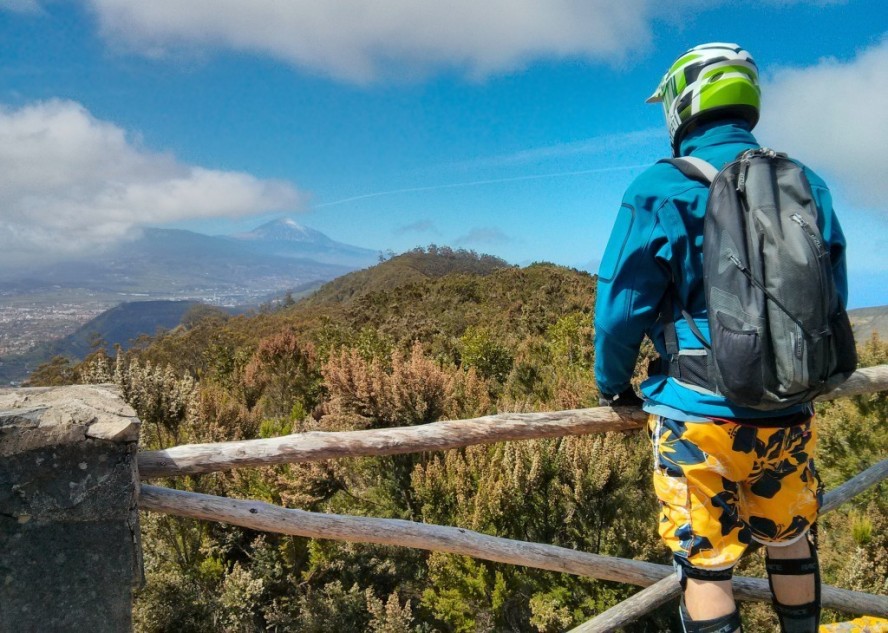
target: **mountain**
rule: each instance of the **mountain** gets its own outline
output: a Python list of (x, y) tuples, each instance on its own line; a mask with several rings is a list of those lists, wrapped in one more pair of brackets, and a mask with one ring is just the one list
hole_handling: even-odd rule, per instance
[[(0, 377), (21, 373), (15, 368), (28, 365), (38, 351), (48, 349), (40, 344), (70, 334), (90, 319), (125, 301), (159, 300), (196, 301), (225, 306), (256, 306), (268, 303), (287, 294), (297, 298), (333, 279), (377, 262), (379, 255), (375, 251), (337, 242), (321, 233), (287, 219), (266, 224), (240, 236), (210, 236), (184, 230), (149, 228), (141, 230), (137, 236), (91, 253), (89, 257), (34, 266), (0, 268)], [(153, 334), (157, 325), (149, 324), (138, 334)]]
[(378, 262), (380, 252), (334, 241), (323, 233), (300, 224), (293, 219), (284, 218), (269, 222), (249, 232), (231, 236), (229, 239), (258, 251), (282, 257), (292, 257), (308, 259), (321, 263), (360, 268), (371, 266)]
[(888, 341), (888, 306), (881, 306), (850, 310), (848, 314), (851, 321), (854, 332), (855, 338), (858, 344), (867, 341), (875, 332), (884, 341)]
[(224, 305), (255, 304), (290, 290), (314, 286), (354, 270), (366, 267), (378, 261), (378, 252), (334, 241), (322, 233), (287, 219), (268, 223), (248, 233), (234, 236), (210, 236), (184, 230), (149, 228), (142, 230), (136, 239), (124, 241), (92, 254), (91, 258), (58, 262), (24, 271), (9, 268), (0, 272), (0, 290), (4, 295), (33, 294), (39, 290), (77, 289), (88, 294), (105, 293), (106, 302), (129, 296), (157, 299), (197, 299)]

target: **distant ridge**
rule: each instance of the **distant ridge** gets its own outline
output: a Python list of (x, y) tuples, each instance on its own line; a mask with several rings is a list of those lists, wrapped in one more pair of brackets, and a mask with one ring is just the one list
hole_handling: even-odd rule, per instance
[(144, 335), (153, 336), (162, 330), (170, 330), (180, 325), (188, 313), (200, 309), (217, 312), (221, 317), (228, 314), (221, 309), (211, 307), (196, 301), (141, 301), (123, 303), (100, 314), (69, 335), (57, 340), (41, 344), (24, 354), (2, 358), (0, 365), (0, 380), (4, 383), (21, 381), (40, 364), (56, 356), (63, 356), (72, 360), (81, 360), (94, 350), (97, 344), (112, 352), (116, 345), (126, 349), (130, 348), (135, 340)]
[[(145, 228), (130, 239), (120, 241), (75, 260), (51, 261), (25, 269), (10, 267), (0, 270), (0, 318), (6, 326), (3, 340), (11, 352), (0, 359), (0, 381), (18, 381), (38, 364), (59, 353), (77, 359), (90, 352), (90, 333), (95, 330), (107, 343), (126, 345), (133, 336), (154, 334), (157, 328), (173, 328), (189, 306), (156, 305), (157, 309), (170, 314), (139, 315), (122, 307), (120, 313), (103, 314), (98, 317), (111, 319), (123, 327), (119, 334), (94, 321), (87, 325), (89, 332), (77, 332), (63, 342), (56, 339), (82, 325), (84, 320), (124, 301), (201, 302), (212, 305), (245, 308), (271, 304), (285, 296), (297, 298), (342, 275), (379, 263), (379, 252), (341, 243), (290, 218), (272, 221), (238, 236), (212, 236), (179, 229)], [(53, 321), (42, 318), (50, 310)], [(152, 309), (143, 305), (142, 309), (151, 314)]]
[(52, 343), (50, 347), (53, 355), (62, 355), (73, 358), (82, 358), (92, 351), (92, 344), (99, 338), (111, 349), (118, 345), (125, 349), (129, 348), (134, 340), (143, 335), (153, 336), (159, 330), (169, 330), (179, 325), (186, 314), (197, 307), (206, 305), (195, 301), (143, 301), (123, 303), (102, 313), (84, 325), (71, 335)]
[(379, 258), (378, 252), (334, 241), (322, 233), (285, 219), (272, 222), (239, 236), (211, 236), (178, 229), (144, 228), (136, 239), (126, 240), (93, 254), (90, 258), (55, 263), (25, 271), (12, 269), (0, 270), (0, 286), (14, 293), (62, 287), (125, 297), (139, 296), (148, 299), (196, 299), (224, 305), (256, 304), (275, 292), (281, 294), (291, 289), (327, 281), (343, 274), (375, 264)]
[(881, 340), (888, 341), (888, 305), (882, 306), (865, 308), (850, 310), (849, 315), (853, 328), (856, 340), (858, 344), (864, 342), (870, 338), (873, 333), (877, 333)]
[(371, 268), (350, 273), (325, 284), (315, 293), (299, 302), (306, 305), (347, 304), (367, 295), (453, 274), (467, 274), (485, 276), (511, 266), (504, 260), (488, 255), (479, 255), (470, 251), (456, 250), (445, 247), (432, 246), (427, 249), (417, 248), (389, 259)]
[(477, 353), (489, 371), (503, 381), (513, 364), (523, 386), (516, 393), (549, 378), (533, 371), (525, 373), (528, 353), (550, 357), (555, 352), (587, 368), (591, 360), (592, 313), (595, 294), (595, 277), (579, 270), (540, 262), (521, 269), (497, 258), (468, 251), (433, 246), (392, 257), (368, 269), (350, 274), (325, 285), (313, 295), (294, 302), (285, 301), (267, 310), (219, 319), (202, 319), (192, 328), (174, 328), (144, 349), (153, 362), (168, 363), (178, 370), (199, 373), (199, 368), (219, 356), (213, 351), (222, 339), (234, 347), (251, 354), (261, 341), (288, 331), (305, 343), (311, 343), (321, 355), (329, 355), (346, 346), (379, 360), (397, 349), (406, 352), (419, 343), (432, 357), (459, 362), (465, 353)]

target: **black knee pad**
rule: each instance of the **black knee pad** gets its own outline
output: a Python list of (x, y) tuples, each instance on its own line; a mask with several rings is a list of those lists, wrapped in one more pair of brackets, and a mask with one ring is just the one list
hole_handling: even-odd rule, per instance
[(674, 567), (678, 576), (679, 581), (683, 590), (685, 589), (688, 578), (707, 581), (718, 581), (731, 580), (733, 573), (733, 567), (721, 570), (710, 570), (693, 566), (682, 557), (674, 556)]
[(736, 609), (730, 614), (717, 618), (706, 620), (692, 620), (688, 614), (682, 599), (679, 610), (684, 633), (742, 633), (742, 625), (739, 613)]
[[(795, 559), (770, 559), (766, 554), (766, 569), (771, 590), (774, 609), (778, 616), (783, 633), (817, 633), (819, 626), (821, 603), (821, 587), (819, 565), (816, 549), (809, 539), (810, 557)], [(799, 605), (786, 605), (779, 602), (774, 592), (772, 575), (782, 575), (799, 576), (814, 575), (814, 601)]]

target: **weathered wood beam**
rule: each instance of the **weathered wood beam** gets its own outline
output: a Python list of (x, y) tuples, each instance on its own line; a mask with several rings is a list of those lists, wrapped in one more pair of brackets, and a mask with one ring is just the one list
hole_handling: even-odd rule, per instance
[[(185, 445), (158, 451), (141, 452), (138, 461), (140, 474), (143, 479), (170, 476), (206, 473), (237, 468), (322, 460), (334, 458), (391, 455), (425, 451), (436, 451), (504, 441), (537, 439), (641, 428), (648, 416), (639, 409), (598, 407), (588, 409), (535, 413), (504, 413), (466, 420), (436, 422), (417, 426), (343, 432), (312, 432), (272, 438), (220, 443)], [(846, 381), (819, 399), (828, 399), (874, 392), (888, 389), (888, 365), (858, 370)]]
[(553, 571), (649, 586), (671, 572), (671, 568), (643, 561), (625, 560), (577, 551), (566, 548), (494, 537), (462, 528), (426, 524), (403, 520), (317, 513), (285, 508), (257, 501), (241, 500), (151, 486), (142, 484), (139, 502), (140, 509), (227, 523), (253, 529), (306, 537), (409, 547), (465, 555), (503, 563), (525, 565)]
[(592, 619), (572, 629), (569, 633), (611, 633), (637, 620), (657, 608), (673, 600), (680, 594), (681, 590), (678, 577), (674, 573), (649, 586)]
[(823, 503), (819, 511), (820, 515), (830, 512), (867, 489), (888, 479), (888, 457), (870, 467), (824, 495)]
[[(574, 629), (569, 633), (602, 633), (616, 630), (639, 619), (660, 606), (678, 598), (681, 594), (681, 589), (677, 579), (673, 574), (671, 581), (667, 578), (641, 591), (624, 601)], [(859, 474), (824, 496), (823, 504), (820, 510), (821, 515), (833, 510), (870, 487), (888, 478), (888, 459), (885, 459)], [(748, 554), (759, 548), (760, 544), (755, 544), (747, 550)]]
[(857, 370), (845, 380), (834, 379), (830, 385), (830, 390), (816, 399), (819, 401), (833, 400), (843, 397), (862, 395), (888, 390), (888, 365), (881, 365)]
[[(640, 591), (624, 601), (571, 630), (569, 633), (609, 633), (616, 631), (641, 618), (655, 609), (676, 599), (682, 594), (679, 582), (674, 573)], [(827, 585), (822, 585), (822, 603), (824, 607), (858, 615), (888, 616), (888, 597), (862, 593), (841, 589)], [(771, 599), (766, 580), (745, 577), (734, 577), (734, 594), (738, 599), (769, 602)]]
[[(672, 567), (645, 562), (602, 556), (550, 545), (531, 543), (490, 536), (465, 529), (425, 524), (402, 520), (323, 514), (283, 508), (262, 502), (234, 499), (144, 485), (139, 500), (141, 509), (205, 520), (221, 522), (257, 530), (314, 538), (410, 547), (469, 556), (482, 559), (644, 586), (648, 586), (672, 574)], [(852, 613), (888, 616), (888, 596), (876, 596), (823, 586), (823, 606)], [(739, 599), (764, 601), (771, 600), (767, 582), (761, 579), (734, 577), (735, 593)]]
[(158, 477), (205, 473), (240, 468), (348, 457), (379, 456), (443, 450), (504, 441), (548, 438), (642, 428), (648, 415), (636, 408), (599, 408), (537, 413), (504, 413), (466, 420), (444, 421), (415, 426), (339, 432), (311, 432), (264, 439), (178, 446), (164, 450), (139, 453), (139, 475), (144, 479)]

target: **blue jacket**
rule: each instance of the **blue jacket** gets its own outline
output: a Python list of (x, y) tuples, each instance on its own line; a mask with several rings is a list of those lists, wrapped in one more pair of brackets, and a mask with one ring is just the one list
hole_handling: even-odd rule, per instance
[[(595, 319), (595, 374), (600, 393), (617, 394), (629, 387), (641, 343), (645, 335), (651, 339), (660, 355), (666, 355), (662, 325), (658, 320), (660, 306), (672, 278), (676, 281), (678, 296), (706, 338), (709, 334), (703, 287), (702, 256), (703, 220), (708, 194), (706, 186), (685, 177), (672, 165), (658, 162), (640, 175), (627, 189), (599, 269)], [(648, 378), (642, 385), (646, 411), (681, 420), (701, 420), (713, 417), (759, 419), (797, 413), (810, 405), (801, 405), (775, 412), (765, 412), (736, 406), (723, 397), (690, 389), (665, 376), (657, 375)], [(703, 124), (681, 142), (680, 154), (699, 157), (719, 168), (732, 161), (743, 151), (759, 146), (743, 121)], [(842, 304), (846, 305), (847, 285), (844, 236), (833, 211), (830, 193), (823, 180), (805, 168), (820, 215), (822, 236), (829, 246), (836, 287)], [(702, 349), (701, 345), (678, 313), (674, 319), (681, 349)]]

